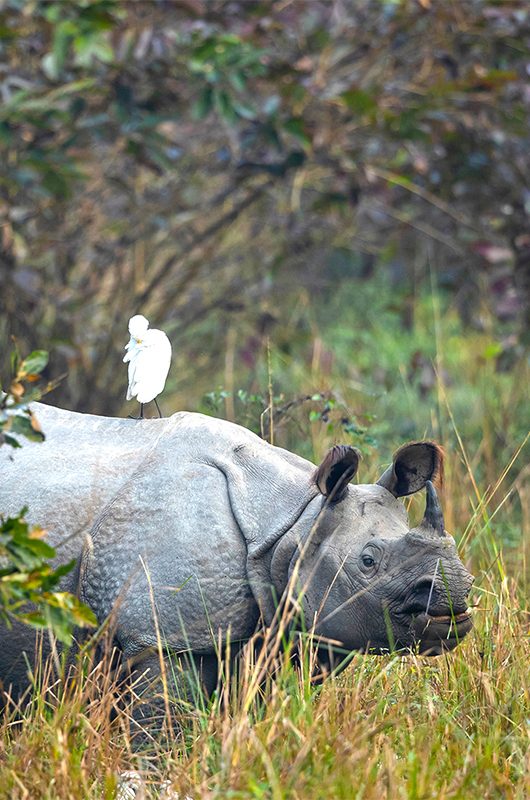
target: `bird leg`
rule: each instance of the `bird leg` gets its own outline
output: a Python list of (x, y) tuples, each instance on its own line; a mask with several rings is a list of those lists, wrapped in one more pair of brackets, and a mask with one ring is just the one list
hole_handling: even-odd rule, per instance
[(128, 415), (128, 418), (131, 419), (137, 420), (144, 419), (143, 409), (144, 405), (145, 404), (140, 404), (140, 415), (137, 417), (136, 417), (132, 415)]
[(154, 398), (154, 401), (159, 414), (159, 416), (161, 419), (163, 415), (162, 414), (156, 398)]

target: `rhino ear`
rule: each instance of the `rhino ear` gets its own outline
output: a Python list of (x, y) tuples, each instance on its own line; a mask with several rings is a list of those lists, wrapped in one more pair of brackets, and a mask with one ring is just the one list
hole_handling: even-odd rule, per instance
[(441, 486), (443, 482), (443, 470), (444, 454), (443, 450), (438, 444), (428, 441), (420, 441), (404, 445), (394, 454), (393, 463), (383, 474), (377, 483), (387, 489), (396, 497), (406, 496), (422, 489), (428, 480)]
[(345, 445), (336, 445), (329, 450), (313, 475), (313, 479), (322, 494), (328, 498), (331, 503), (339, 502), (345, 496), (348, 482), (353, 478), (357, 471), (360, 459), (360, 453), (356, 448)]

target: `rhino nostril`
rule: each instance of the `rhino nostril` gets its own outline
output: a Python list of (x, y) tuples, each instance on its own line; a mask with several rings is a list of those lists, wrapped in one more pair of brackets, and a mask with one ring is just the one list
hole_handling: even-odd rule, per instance
[(422, 591), (426, 589), (426, 588), (430, 590), (431, 586), (436, 582), (436, 575), (434, 574), (432, 575), (425, 575), (420, 578), (416, 580), (413, 586), (413, 591)]
[(419, 611), (426, 611), (437, 601), (438, 597), (435, 575), (425, 575), (420, 578), (414, 583), (411, 594), (412, 605)]
[[(467, 607), (466, 597), (458, 596), (449, 596), (445, 582), (441, 581), (439, 575), (433, 574), (422, 576), (415, 581), (408, 596), (406, 605), (404, 609), (405, 613), (412, 614), (447, 615), (452, 614), (456, 615), (465, 611)], [(467, 598), (468, 589), (465, 593)]]

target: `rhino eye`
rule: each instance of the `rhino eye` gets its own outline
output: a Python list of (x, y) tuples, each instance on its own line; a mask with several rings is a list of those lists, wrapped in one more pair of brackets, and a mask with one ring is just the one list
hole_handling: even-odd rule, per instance
[(362, 557), (362, 562), (365, 567), (368, 568), (375, 566), (375, 561), (370, 555), (366, 554), (365, 553)]

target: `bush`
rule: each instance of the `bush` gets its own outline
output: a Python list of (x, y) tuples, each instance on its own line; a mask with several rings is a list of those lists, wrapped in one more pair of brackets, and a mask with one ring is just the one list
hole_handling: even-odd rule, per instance
[[(14, 618), (33, 626), (49, 628), (62, 643), (70, 645), (74, 627), (91, 627), (97, 623), (91, 610), (70, 593), (57, 590), (62, 577), (74, 568), (75, 560), (55, 568), (48, 562), (56, 556), (55, 549), (44, 541), (46, 531), (38, 526), (30, 526), (25, 519), (27, 506), (14, 516), (6, 517), (0, 516), (0, 617), (9, 625)], [(42, 350), (34, 351), (22, 361), (15, 349), (12, 355), (13, 378), (7, 392), (0, 393), (0, 445), (21, 448), (23, 439), (41, 443), (45, 438), (38, 421), (28, 403), (41, 398), (44, 389), (36, 386), (48, 361), (48, 353)]]

